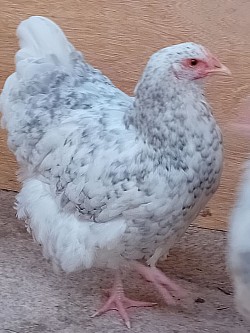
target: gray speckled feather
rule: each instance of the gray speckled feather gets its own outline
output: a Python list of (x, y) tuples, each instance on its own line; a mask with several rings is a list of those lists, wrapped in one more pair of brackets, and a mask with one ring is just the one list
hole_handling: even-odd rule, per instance
[[(18, 32), (21, 42), (21, 49), (17, 55), (17, 72), (9, 77), (4, 87), (1, 99), (3, 122), (8, 131), (8, 144), (20, 164), (23, 189), (17, 199), (18, 216), (29, 220), (29, 224), (34, 236), (43, 246), (45, 254), (67, 271), (94, 265), (116, 265), (122, 256), (131, 259), (147, 258), (152, 265), (171, 248), (173, 244), (185, 231), (218, 187), (222, 168), (222, 141), (221, 134), (204, 96), (201, 84), (178, 79), (171, 74), (172, 66), (185, 56), (204, 56), (204, 49), (199, 45), (187, 43), (160, 50), (152, 56), (135, 90), (135, 97), (130, 97), (119, 90), (99, 71), (91, 67), (66, 39), (60, 29), (48, 19), (34, 17), (21, 23)], [(32, 40), (27, 32), (32, 31)], [(51, 42), (44, 44), (48, 37)]]

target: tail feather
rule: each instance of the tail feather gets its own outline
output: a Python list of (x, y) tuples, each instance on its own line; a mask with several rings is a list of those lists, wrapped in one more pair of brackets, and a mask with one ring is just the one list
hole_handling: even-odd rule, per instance
[(75, 50), (71, 43), (67, 39), (62, 30), (52, 21), (47, 18), (39, 16), (33, 16), (21, 22), (17, 29), (17, 36), (19, 39), (20, 50), (16, 53), (16, 64), (23, 62), (27, 63), (38, 61), (42, 59), (46, 60), (51, 63), (64, 66), (70, 68), (72, 63), (71, 55)]
[[(67, 71), (73, 70), (76, 57), (73, 56), (76, 52), (73, 46), (67, 39), (62, 30), (53, 22), (47, 18), (39, 16), (33, 16), (20, 23), (17, 29), (17, 36), (19, 39), (20, 49), (16, 54), (16, 72), (9, 76), (4, 85), (0, 98), (0, 110), (3, 116), (1, 122), (2, 127), (8, 128), (10, 125), (10, 121), (15, 122), (13, 118), (13, 112), (9, 97), (11, 91), (19, 91), (22, 83), (37, 75), (51, 71), (57, 66)], [(17, 113), (14, 118), (18, 118)], [(18, 109), (22, 109), (20, 105)]]

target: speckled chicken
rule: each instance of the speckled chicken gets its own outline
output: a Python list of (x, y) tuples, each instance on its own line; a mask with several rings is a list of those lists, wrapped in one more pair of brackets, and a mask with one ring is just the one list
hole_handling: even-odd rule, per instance
[(130, 323), (126, 308), (133, 306), (149, 306), (155, 303), (135, 301), (126, 297), (123, 290), (120, 272), (126, 269), (137, 271), (155, 286), (167, 303), (173, 302), (175, 297), (179, 297), (181, 289), (156, 268), (157, 261), (166, 255), (175, 242), (183, 235), (188, 227), (218, 188), (222, 170), (223, 156), (222, 135), (203, 93), (203, 79), (209, 75), (220, 73), (229, 74), (229, 70), (203, 46), (193, 43), (184, 43), (162, 49), (152, 55), (134, 91), (134, 97), (130, 97), (115, 87), (107, 77), (87, 63), (81, 54), (68, 41), (59, 27), (47, 18), (31, 17), (20, 24), (17, 31), (21, 47), (16, 56), (16, 72), (7, 79), (1, 95), (1, 109), (3, 116), (3, 123), (8, 132), (8, 145), (15, 155), (20, 167), (21, 192), (17, 196), (17, 216), (25, 220), (36, 241), (42, 245), (44, 256), (66, 272), (86, 269), (94, 266), (114, 269), (115, 281), (108, 300), (95, 316), (114, 308), (118, 310), (129, 328)]

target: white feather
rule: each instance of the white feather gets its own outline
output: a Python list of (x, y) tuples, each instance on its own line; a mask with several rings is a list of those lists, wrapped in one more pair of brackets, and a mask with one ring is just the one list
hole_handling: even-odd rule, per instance
[(71, 55), (75, 50), (71, 43), (67, 39), (62, 30), (52, 21), (47, 18), (39, 16), (34, 16), (21, 22), (17, 30), (17, 36), (19, 40), (20, 49), (16, 55), (17, 70), (18, 72), (20, 62), (20, 68), (23, 67), (23, 62), (26, 62), (28, 66), (24, 66), (24, 68), (30, 68), (30, 60), (38, 61), (40, 59), (47, 59), (53, 65), (57, 65), (64, 66), (69, 69), (72, 69), (72, 62)]
[(249, 319), (250, 317), (250, 160), (245, 165), (245, 170), (242, 176), (241, 183), (239, 187), (238, 196), (236, 203), (231, 215), (229, 233), (229, 254), (228, 258), (234, 284), (236, 305), (240, 313)]
[(49, 186), (35, 179), (30, 179), (24, 182), (22, 190), (17, 196), (17, 201), (16, 206), (18, 219), (28, 219), (27, 223), (36, 241), (43, 245), (43, 250), (44, 256), (65, 271), (70, 272), (81, 269), (92, 267), (94, 261), (96, 266), (103, 266), (114, 267), (120, 259), (120, 252), (123, 248), (118, 244), (125, 230), (126, 225), (123, 219), (117, 219), (108, 223), (102, 224), (86, 221), (80, 221), (72, 215), (63, 213), (57, 205), (50, 192)]

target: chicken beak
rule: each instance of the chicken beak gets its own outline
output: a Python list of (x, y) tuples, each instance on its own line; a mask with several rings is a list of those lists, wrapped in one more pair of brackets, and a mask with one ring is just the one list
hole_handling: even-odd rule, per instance
[(218, 74), (231, 76), (232, 74), (230, 70), (224, 65), (223, 64), (219, 64), (214, 67), (214, 68), (209, 70), (208, 73), (209, 74)]

